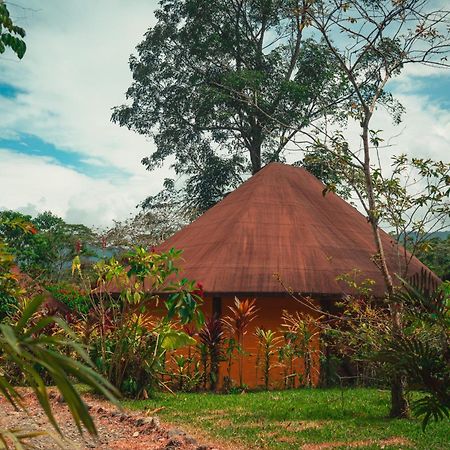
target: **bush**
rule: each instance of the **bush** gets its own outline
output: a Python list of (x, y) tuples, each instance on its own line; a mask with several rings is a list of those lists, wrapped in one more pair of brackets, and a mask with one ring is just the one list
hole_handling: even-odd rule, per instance
[(85, 292), (77, 286), (72, 284), (66, 283), (60, 283), (51, 285), (45, 287), (52, 295), (54, 299), (66, 305), (73, 312), (79, 314), (88, 314), (91, 307), (91, 300), (89, 296)]
[[(167, 352), (187, 345), (195, 344), (195, 340), (183, 331), (181, 326), (192, 323), (199, 327), (203, 322), (203, 316), (198, 306), (202, 300), (195, 283), (186, 279), (177, 280), (178, 270), (175, 263), (182, 253), (173, 249), (163, 253), (137, 248), (127, 254), (121, 263), (114, 258), (97, 263), (94, 268), (97, 279), (89, 297), (92, 307), (79, 326), (83, 333), (83, 339), (90, 345), (92, 358), (106, 378), (123, 393), (138, 398), (144, 398), (158, 386), (164, 386), (165, 364)], [(167, 312), (165, 317), (155, 317), (153, 308), (161, 299), (161, 292), (168, 292), (164, 302)], [(79, 260), (74, 260), (74, 269), (81, 277), (87, 291), (92, 283), (82, 275)], [(71, 299), (80, 299), (76, 296)]]

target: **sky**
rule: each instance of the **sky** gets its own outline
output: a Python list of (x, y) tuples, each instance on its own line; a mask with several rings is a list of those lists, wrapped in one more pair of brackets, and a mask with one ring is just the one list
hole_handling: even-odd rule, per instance
[[(33, 215), (49, 209), (69, 222), (104, 227), (137, 213), (136, 205), (146, 197), (159, 191), (165, 178), (172, 175), (168, 166), (151, 172), (146, 171), (140, 160), (152, 152), (154, 145), (151, 140), (110, 122), (111, 108), (124, 102), (126, 90), (132, 81), (127, 61), (148, 28), (155, 23), (154, 12), (158, 2), (154, 0), (17, 0), (10, 7), (13, 17), (27, 32), (27, 53), (21, 62), (10, 52), (0, 56), (0, 209), (12, 209)], [(450, 161), (450, 72), (417, 67), (404, 73), (390, 88), (407, 109), (401, 126), (394, 127), (386, 112), (378, 111), (374, 129), (381, 129), (392, 146), (386, 155), (401, 153)]]

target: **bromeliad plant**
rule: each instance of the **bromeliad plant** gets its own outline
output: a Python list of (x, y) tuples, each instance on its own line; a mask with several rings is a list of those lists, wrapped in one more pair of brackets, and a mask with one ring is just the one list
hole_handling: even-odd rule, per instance
[[(202, 313), (198, 307), (202, 300), (196, 284), (184, 278), (178, 281), (176, 262), (181, 256), (181, 251), (172, 249), (167, 252), (159, 253), (153, 250), (148, 251), (142, 248), (137, 248), (125, 255), (123, 264), (114, 258), (98, 263), (95, 267), (97, 278), (96, 288), (91, 292), (92, 308), (96, 324), (91, 332), (90, 341), (98, 366), (113, 385), (128, 395), (144, 398), (148, 395), (148, 390), (165, 384), (161, 377), (165, 371), (166, 352), (188, 345), (195, 345), (195, 340), (179, 328), (183, 325), (192, 323), (199, 327), (204, 321)], [(74, 270), (83, 277), (79, 261), (74, 260)], [(162, 308), (157, 315), (155, 312), (161, 302)], [(163, 302), (162, 295), (167, 297)]]

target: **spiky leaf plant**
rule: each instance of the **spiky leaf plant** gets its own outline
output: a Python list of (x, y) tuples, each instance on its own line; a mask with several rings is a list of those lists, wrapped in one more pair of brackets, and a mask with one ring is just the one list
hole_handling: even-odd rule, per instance
[[(256, 299), (251, 299), (241, 300), (235, 296), (234, 306), (229, 306), (230, 314), (222, 319), (222, 321), (229, 336), (229, 338), (234, 340), (233, 348), (236, 348), (239, 353), (238, 361), (239, 379), (239, 385), (243, 387), (243, 364), (244, 348), (243, 344), (244, 336), (247, 332), (250, 324), (257, 316)], [(231, 365), (232, 352), (229, 352), (229, 365)]]

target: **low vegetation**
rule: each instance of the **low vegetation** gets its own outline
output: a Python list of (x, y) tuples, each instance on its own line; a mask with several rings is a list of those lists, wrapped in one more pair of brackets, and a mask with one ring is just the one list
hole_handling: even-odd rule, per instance
[[(339, 448), (349, 448), (352, 443), (360, 442), (361, 448), (376, 449), (447, 449), (450, 430), (450, 423), (431, 424), (424, 434), (417, 419), (403, 420), (386, 418), (389, 402), (389, 392), (385, 390), (359, 388), (359, 389), (335, 389), (303, 389), (299, 390), (243, 393), (220, 395), (208, 393), (195, 394), (191, 393), (167, 394), (160, 394), (149, 400), (123, 402), (127, 408), (152, 411), (157, 410), (162, 419), (178, 425), (188, 430), (196, 430), (213, 438), (217, 438), (249, 448), (292, 449), (332, 448), (331, 444), (341, 443)], [(313, 445), (330, 443), (330, 447), (321, 447)], [(415, 392), (412, 397), (420, 397)]]

